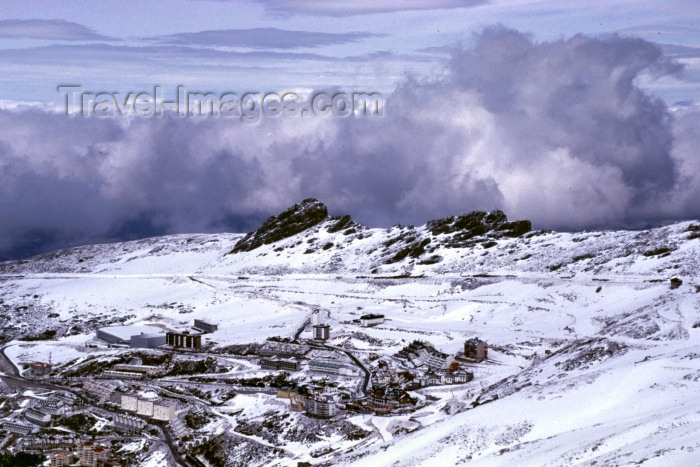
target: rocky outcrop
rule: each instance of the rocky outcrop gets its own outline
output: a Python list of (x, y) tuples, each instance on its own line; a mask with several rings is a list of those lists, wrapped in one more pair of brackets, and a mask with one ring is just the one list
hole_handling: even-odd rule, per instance
[(491, 238), (510, 237), (517, 237), (531, 231), (531, 222), (527, 220), (509, 222), (505, 214), (498, 209), (490, 212), (480, 211), (473, 211), (467, 214), (429, 221), (425, 227), (434, 235), (452, 234), (450, 238), (444, 240), (445, 246), (456, 247), (466, 247), (471, 246), (476, 238), (486, 236)]
[(309, 198), (289, 208), (280, 214), (269, 218), (256, 230), (248, 234), (236, 244), (230, 253), (236, 253), (244, 251), (251, 251), (263, 245), (270, 244), (283, 239), (293, 236), (319, 224), (328, 218), (328, 212), (327, 208), (324, 204), (313, 198)]
[(343, 230), (345, 234), (349, 234), (354, 233), (359, 229), (363, 228), (353, 220), (350, 215), (346, 215), (341, 217), (336, 217), (329, 219), (334, 222), (326, 229), (330, 233), (335, 233)]
[[(490, 212), (475, 211), (462, 215), (429, 221), (424, 228), (399, 226), (398, 230), (392, 229), (389, 238), (382, 244), (380, 264), (393, 264), (408, 259), (415, 259), (422, 264), (433, 264), (440, 261), (440, 257), (434, 254), (439, 247), (458, 248), (466, 248), (481, 244), (487, 249), (497, 244), (494, 240), (505, 237), (517, 237), (531, 231), (531, 222), (526, 220), (510, 222), (502, 211), (496, 210)], [(336, 246), (341, 247), (362, 238), (362, 233), (366, 228), (357, 223), (348, 215), (340, 217), (328, 217), (328, 210), (324, 204), (315, 199), (307, 199), (281, 213), (266, 220), (260, 228), (248, 234), (238, 242), (230, 253), (235, 253), (253, 250), (263, 245), (270, 244), (290, 237), (317, 226), (330, 234), (341, 234), (347, 237), (324, 243), (322, 247), (313, 236), (307, 240), (304, 253), (309, 254), (330, 249)]]

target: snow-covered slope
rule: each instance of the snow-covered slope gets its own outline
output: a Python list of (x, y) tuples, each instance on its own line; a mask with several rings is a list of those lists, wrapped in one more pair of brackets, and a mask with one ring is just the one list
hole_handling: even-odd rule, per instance
[(301, 274), (334, 273), (432, 275), (470, 273), (561, 276), (579, 275), (616, 276), (650, 279), (664, 279), (674, 275), (697, 275), (700, 222), (685, 222), (643, 231), (588, 231), (580, 233), (561, 233), (530, 230), (529, 221), (508, 222), (502, 212), (474, 212), (457, 217), (436, 220), (419, 227), (397, 225), (389, 229), (366, 228), (348, 217), (326, 217), (326, 207), (314, 199), (306, 201), (270, 219), (259, 229), (245, 236), (238, 234), (174, 235), (114, 244), (85, 246), (46, 254), (24, 261), (0, 263), (0, 274), (51, 273), (92, 273), (145, 274), (149, 273), (264, 274)]
[[(3, 340), (38, 337), (47, 330), (56, 334), (39, 345), (18, 343), (7, 352), (18, 360), (75, 358), (74, 351), (83, 351), (95, 328), (104, 324), (150, 322), (178, 326), (197, 318), (215, 319), (221, 326), (209, 337), (218, 346), (259, 341), (271, 336), (292, 337), (314, 309), (328, 313), (334, 344), (355, 349), (359, 355), (391, 355), (415, 339), (428, 340), (445, 353), (458, 352), (467, 337), (479, 336), (489, 342), (492, 362), (476, 365), (473, 383), (421, 391), (434, 401), (412, 415), (386, 416), (348, 415), (348, 421), (374, 433), (360, 444), (334, 439), (313, 441), (335, 446), (328, 454), (311, 459), (302, 445), (297, 453), (259, 461), (295, 465), (299, 459), (361, 465), (447, 465), (470, 461), (490, 465), (633, 464), (694, 465), (700, 453), (700, 221), (684, 222), (648, 230), (565, 233), (531, 231), (528, 222), (508, 222), (502, 213), (480, 213), (434, 221), (420, 227), (366, 228), (347, 218), (329, 218), (316, 200), (308, 200), (267, 222), (264, 228), (250, 234), (176, 235), (115, 244), (86, 246), (43, 255), (28, 260), (0, 264), (0, 303)], [(388, 321), (375, 328), (360, 328), (351, 321), (368, 312), (385, 313)]]

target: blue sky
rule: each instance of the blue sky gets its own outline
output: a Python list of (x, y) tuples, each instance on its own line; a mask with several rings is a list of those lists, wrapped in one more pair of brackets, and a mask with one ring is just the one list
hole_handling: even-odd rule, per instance
[[(332, 214), (349, 214), (365, 225), (421, 224), (431, 219), (478, 210), (502, 209), (512, 219), (531, 219), (535, 228), (574, 230), (590, 228), (635, 228), (700, 217), (700, 8), (695, 1), (361, 0), (241, 1), (7, 1), (0, 4), (0, 261), (68, 246), (173, 233), (247, 231), (296, 202), (314, 196), (327, 204)], [(168, 100), (181, 84), (191, 91), (248, 93), (338, 89), (350, 92), (381, 92), (386, 99), (385, 115), (377, 118), (266, 118), (253, 125), (224, 118), (69, 117), (62, 113), (59, 85), (80, 85), (87, 91), (116, 93), (147, 92), (160, 84)]]
[(441, 47), (470, 43), (473, 34), (494, 23), (532, 34), (535, 40), (547, 41), (582, 33), (596, 35), (614, 33), (649, 39), (674, 52), (686, 66), (684, 80), (671, 79), (643, 84), (672, 103), (698, 99), (700, 75), (700, 8), (695, 1), (521, 1), (505, 0), (485, 2), (467, 1), (293, 1), (285, 0), (264, 2), (223, 1), (123, 2), (3, 2), (0, 23), (1, 100), (52, 102), (61, 100), (55, 88), (60, 84), (80, 84), (91, 90), (123, 91), (149, 89), (152, 85), (205, 87), (212, 91), (271, 91), (299, 88), (341, 87), (389, 92), (409, 74), (422, 77), (438, 73), (446, 57)]

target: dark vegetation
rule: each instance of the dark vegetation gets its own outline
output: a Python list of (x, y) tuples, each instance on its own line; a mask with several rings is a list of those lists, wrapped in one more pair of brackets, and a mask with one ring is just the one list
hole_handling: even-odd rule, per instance
[(227, 372), (225, 368), (219, 366), (214, 358), (209, 357), (201, 360), (193, 360), (175, 361), (171, 369), (167, 374), (172, 376), (181, 375), (199, 374), (218, 373)]
[(59, 419), (57, 422), (58, 425), (63, 426), (74, 431), (84, 433), (88, 431), (92, 426), (91, 419), (81, 413), (78, 413), (73, 415)]
[(24, 336), (22, 339), (26, 341), (34, 341), (49, 340), (53, 339), (56, 335), (58, 331), (51, 329), (46, 330), (39, 334), (33, 335)]
[(262, 377), (240, 378), (222, 378), (201, 377), (193, 378), (199, 382), (208, 383), (217, 382), (246, 387), (255, 387), (262, 388), (266, 387), (291, 390), (299, 390), (300, 388), (297, 381), (289, 378), (290, 374), (286, 372), (283, 372), (275, 375), (266, 375)]
[(0, 452), (0, 467), (25, 467), (42, 465), (46, 460), (46, 456), (42, 454), (30, 453), (23, 451), (21, 451), (14, 454), (7, 452)]
[(196, 413), (190, 412), (185, 415), (184, 419), (186, 426), (194, 430), (198, 430), (208, 424), (211, 417), (207, 414), (203, 412)]

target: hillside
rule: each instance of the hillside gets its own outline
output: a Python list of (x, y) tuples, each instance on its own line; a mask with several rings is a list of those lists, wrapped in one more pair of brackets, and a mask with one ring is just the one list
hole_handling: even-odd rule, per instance
[[(284, 423), (271, 431), (252, 431), (249, 425), (282, 416), (289, 408), (272, 395), (238, 395), (215, 410), (220, 418), (204, 428), (225, 440), (232, 430), (264, 446), (252, 464), (295, 465), (299, 461), (340, 465), (450, 465), (470, 461), (486, 465), (631, 465), (690, 465), (697, 461), (700, 442), (700, 221), (689, 221), (642, 231), (595, 231), (563, 233), (532, 230), (528, 221), (509, 221), (502, 212), (474, 212), (413, 226), (384, 229), (363, 227), (348, 216), (330, 218), (324, 205), (316, 200), (306, 200), (266, 222), (250, 234), (173, 235), (130, 242), (72, 248), (21, 261), (0, 264), (0, 325), (9, 356), (17, 362), (50, 359), (58, 366), (91, 356), (103, 358), (116, 350), (93, 346), (95, 328), (111, 324), (153, 323), (180, 328), (195, 319), (216, 320), (219, 330), (206, 336), (214, 351), (225, 354), (231, 374), (263, 375), (253, 361), (227, 354), (229, 346), (259, 343), (273, 336), (311, 338), (310, 327), (304, 327), (311, 313), (321, 309), (332, 329), (330, 344), (353, 352), (372, 369), (373, 353), (392, 365), (391, 357), (413, 340), (428, 341), (445, 354), (459, 351), (467, 338), (478, 336), (489, 343), (489, 361), (473, 365), (474, 379), (471, 383), (416, 390), (416, 411), (385, 416), (350, 412), (315, 436), (305, 438)], [(384, 324), (364, 329), (352, 321), (367, 313), (385, 314)], [(352, 425), (366, 435), (354, 440), (346, 428)], [(300, 413), (288, 419), (307, 424)]]
[(669, 278), (674, 275), (695, 276), (697, 269), (697, 240), (700, 236), (700, 222), (687, 222), (641, 231), (589, 231), (577, 233), (565, 233), (531, 230), (529, 221), (509, 222), (501, 210), (490, 213), (478, 211), (450, 218), (433, 220), (419, 227), (398, 225), (388, 229), (368, 228), (353, 221), (349, 216), (328, 217), (325, 205), (315, 200), (308, 200), (263, 223), (259, 229), (244, 236), (239, 234), (174, 235), (113, 244), (84, 246), (41, 255), (28, 260), (0, 263), (0, 274), (51, 273), (131, 273), (302, 274), (328, 273), (389, 274), (472, 274), (485, 273), (522, 275), (530, 273), (558, 277), (572, 275), (604, 275), (638, 277), (649, 279)]

